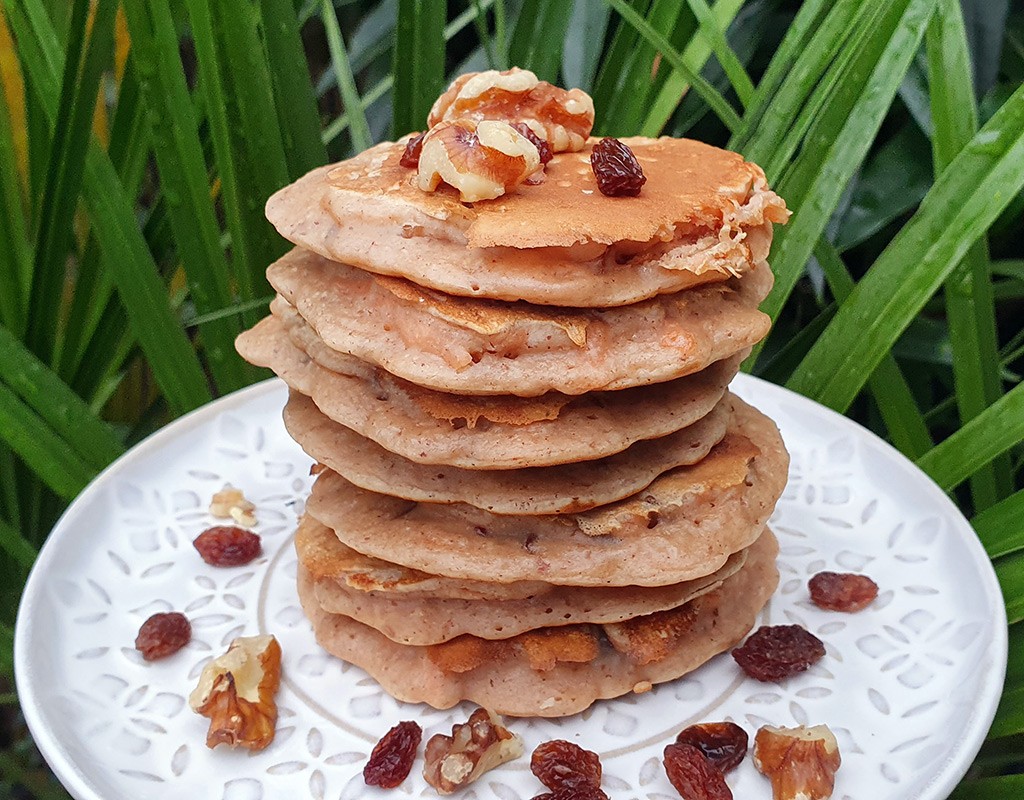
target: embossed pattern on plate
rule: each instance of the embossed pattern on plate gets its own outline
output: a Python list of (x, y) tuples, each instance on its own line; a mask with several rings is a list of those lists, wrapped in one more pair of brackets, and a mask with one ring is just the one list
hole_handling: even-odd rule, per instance
[[(287, 393), (282, 383), (268, 381), (207, 406), (160, 431), (114, 464), (78, 498), (53, 530), (26, 588), (16, 629), (16, 680), (26, 718), (43, 754), (72, 794), (81, 800), (164, 799), (259, 800), (293, 796), (338, 799), (386, 795), (361, 783), (361, 768), (375, 740), (400, 719), (417, 719), (428, 736), (467, 718), (468, 707), (439, 711), (392, 701), (366, 674), (321, 653), (295, 599), (292, 529), (310, 485), (309, 460), (286, 435), (279, 414)], [(843, 758), (835, 799), (938, 800), (947, 796), (975, 755), (994, 714), (1006, 666), (1006, 614), (993, 571), (971, 528), (948, 499), (901, 455), (850, 421), (778, 387), (741, 375), (732, 388), (778, 421), (793, 457), (789, 485), (772, 522), (781, 544), (779, 590), (762, 616), (763, 623), (802, 623), (827, 643), (827, 656), (807, 673), (774, 685), (745, 680), (727, 653), (682, 679), (644, 694), (600, 703), (581, 715), (560, 720), (513, 720), (529, 749), (549, 738), (569, 738), (602, 754), (606, 791), (615, 798), (677, 799), (660, 766), (661, 750), (685, 724), (704, 719), (733, 719), (752, 734), (762, 724), (828, 723), (837, 734)], [(206, 721), (190, 712), (186, 698), (204, 664), (238, 634), (277, 634), (285, 655), (277, 739), (261, 754), (206, 750)], [(257, 506), (265, 557), (244, 568), (218, 569), (202, 564), (190, 541), (209, 524), (208, 499), (227, 481), (241, 488)], [(882, 587), (879, 599), (866, 611), (850, 616), (816, 609), (807, 598), (806, 579), (824, 569), (867, 572)], [(192, 644), (168, 660), (146, 664), (132, 647), (137, 630), (151, 612), (184, 610), (195, 627)], [(525, 800), (542, 791), (524, 759), (494, 771), (459, 797)], [(770, 798), (770, 788), (748, 760), (728, 778), (737, 798)], [(401, 796), (436, 796), (419, 775), (419, 761)]]

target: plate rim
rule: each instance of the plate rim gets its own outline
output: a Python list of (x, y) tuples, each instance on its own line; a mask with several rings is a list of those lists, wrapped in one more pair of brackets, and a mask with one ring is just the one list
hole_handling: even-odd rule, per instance
[[(147, 436), (102, 470), (65, 509), (50, 531), (31, 570), (20, 600), (15, 623), (14, 650), (15, 685), (24, 718), (35, 744), (57, 778), (76, 800), (113, 800), (99, 795), (58, 737), (46, 726), (36, 693), (29, 660), (34, 633), (28, 621), (40, 595), (43, 578), (58, 549), (57, 541), (64, 537), (79, 506), (88, 504), (113, 476), (135, 460), (160, 447), (166, 439), (177, 436), (224, 413), (284, 387), (282, 379), (271, 377), (202, 405)], [(933, 496), (941, 516), (954, 523), (976, 563), (980, 564), (984, 593), (995, 601), (994, 637), (988, 648), (991, 657), (985, 682), (994, 681), (993, 690), (976, 705), (951, 746), (952, 757), (946, 759), (925, 786), (920, 800), (945, 800), (967, 772), (993, 722), (1002, 693), (1008, 658), (1008, 626), (1005, 601), (992, 563), (966, 517), (941, 488), (910, 459), (872, 431), (832, 409), (791, 390), (754, 376), (739, 372), (732, 385), (742, 397), (766, 392), (825, 416), (859, 437), (861, 441), (916, 472)], [(956, 753), (970, 752), (970, 758), (958, 759)]]

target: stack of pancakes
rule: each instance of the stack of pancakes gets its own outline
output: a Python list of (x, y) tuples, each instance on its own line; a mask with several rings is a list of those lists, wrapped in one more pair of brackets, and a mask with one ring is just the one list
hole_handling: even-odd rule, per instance
[(776, 586), (776, 542), (765, 526), (787, 479), (788, 457), (774, 423), (726, 391), (744, 356), (767, 332), (770, 321), (756, 308), (773, 284), (767, 256), (773, 225), (788, 215), (758, 168), (734, 154), (688, 140), (626, 139), (649, 179), (638, 198), (606, 197), (597, 191), (589, 151), (555, 155), (543, 181), (493, 200), (464, 205), (446, 186), (433, 194), (416, 189), (415, 172), (400, 165), (403, 143), (383, 143), (346, 162), (316, 170), (271, 198), (267, 216), (297, 247), (267, 270), (277, 294), (269, 316), (239, 338), (238, 349), (250, 362), (273, 369), (292, 389), (284, 414), (288, 431), (316, 462), (319, 473), (297, 534), (300, 598), (324, 648), (368, 671), (396, 698), (447, 708), (464, 699), (510, 715), (559, 716), (678, 677), (742, 639)]

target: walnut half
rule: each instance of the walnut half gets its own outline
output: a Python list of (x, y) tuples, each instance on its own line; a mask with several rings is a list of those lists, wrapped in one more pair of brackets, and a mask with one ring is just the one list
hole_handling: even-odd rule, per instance
[(257, 751), (266, 748), (274, 738), (277, 715), (275, 696), (280, 685), (281, 669), (281, 649), (276, 639), (270, 635), (235, 638), (227, 652), (204, 666), (197, 686), (188, 699), (191, 709), (211, 720), (206, 742), (211, 749), (221, 744)]
[(474, 202), (498, 197), (524, 181), (541, 167), (538, 148), (526, 137), (505, 122), (490, 120), (480, 121), (457, 120), (435, 124), (424, 137), (418, 164), (417, 184), (422, 191), (433, 191), (443, 182), (457, 189), (463, 202)]
[(451, 737), (436, 733), (428, 742), (425, 749), (425, 761), (423, 776), (440, 794), (450, 794), (474, 781), (484, 773), (501, 764), (519, 757), (524, 751), (522, 740), (503, 726), (500, 717), (480, 707), (470, 717), (468, 723), (453, 725)]
[(765, 725), (756, 733), (753, 752), (755, 767), (772, 781), (774, 800), (826, 800), (832, 796), (835, 776), (841, 762), (837, 741), (827, 725), (819, 725), (814, 727), (780, 728)]

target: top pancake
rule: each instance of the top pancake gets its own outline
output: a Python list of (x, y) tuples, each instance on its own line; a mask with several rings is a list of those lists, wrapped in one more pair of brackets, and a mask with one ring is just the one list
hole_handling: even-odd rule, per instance
[(581, 152), (557, 154), (547, 166), (545, 180), (536, 186), (524, 185), (497, 199), (464, 205), (453, 190), (422, 192), (415, 184), (415, 171), (398, 164), (405, 144), (384, 142), (347, 161), (317, 169), (270, 197), (266, 215), (284, 237), (323, 256), (375, 272), (406, 277), (416, 283), (457, 295), (583, 307), (622, 305), (738, 274), (767, 256), (773, 224), (789, 218), (782, 200), (768, 189), (762, 170), (739, 155), (690, 140), (627, 138), (648, 179), (639, 197), (607, 197), (598, 191), (589, 160), (593, 139)]

